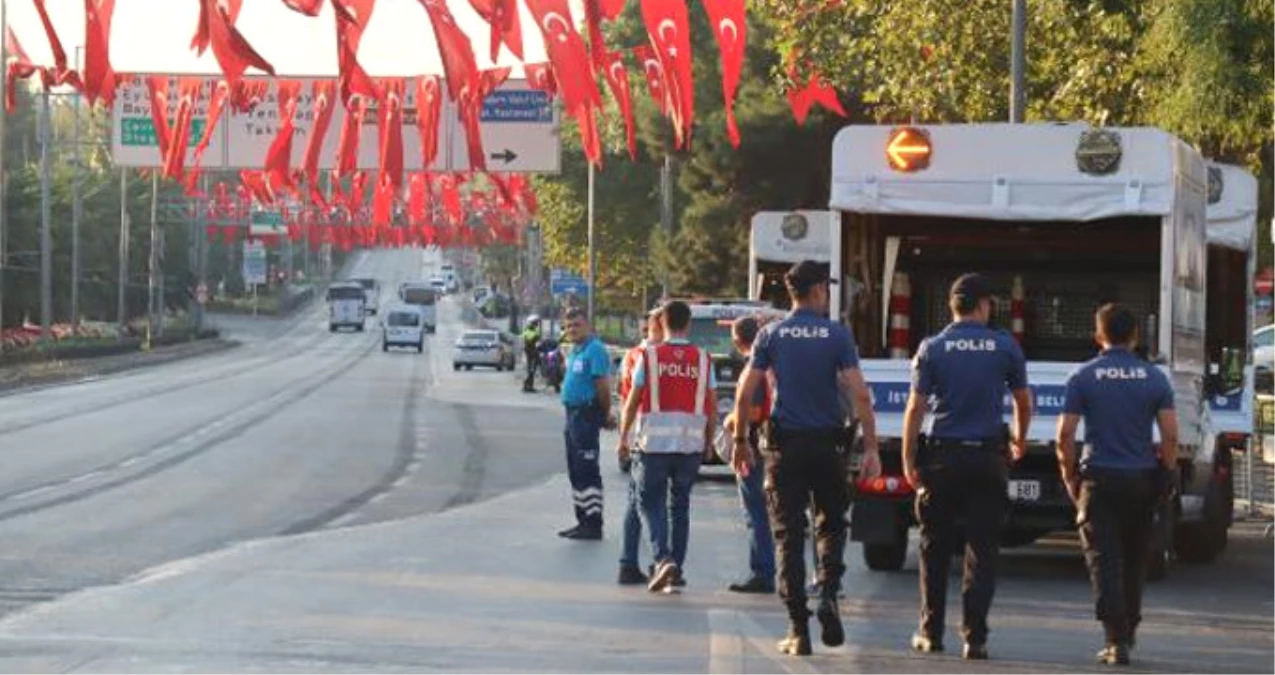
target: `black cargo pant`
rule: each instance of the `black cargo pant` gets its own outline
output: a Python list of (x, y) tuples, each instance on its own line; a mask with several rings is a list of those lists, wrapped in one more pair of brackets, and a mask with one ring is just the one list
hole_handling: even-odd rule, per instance
[(778, 594), (787, 607), (791, 618), (802, 621), (809, 617), (805, 587), (806, 512), (813, 497), (819, 583), (822, 593), (836, 598), (844, 571), (844, 551), (846, 539), (845, 513), (849, 505), (848, 470), (846, 459), (840, 448), (841, 431), (788, 432), (777, 430), (766, 436), (763, 442), (766, 475), (764, 489), (777, 554)]
[(951, 559), (963, 533), (966, 546), (962, 587), (963, 637), (967, 643), (985, 644), (989, 633), (987, 618), (994, 594), (1000, 533), (1007, 505), (1007, 460), (1005, 454), (993, 446), (933, 441), (918, 462), (923, 488), (917, 495), (917, 517), (920, 524), (920, 588), (921, 594), (920, 633), (939, 642), (944, 632), (948, 581)]
[(1107, 643), (1129, 643), (1141, 619), (1141, 600), (1157, 495), (1157, 471), (1129, 471), (1092, 468), (1085, 471), (1078, 507), (1078, 525), (1085, 557), (1096, 599), (1096, 617), (1104, 624)]

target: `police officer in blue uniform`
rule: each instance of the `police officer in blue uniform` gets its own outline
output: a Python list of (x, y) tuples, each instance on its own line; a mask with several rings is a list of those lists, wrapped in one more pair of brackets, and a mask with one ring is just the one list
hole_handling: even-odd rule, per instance
[[(829, 647), (845, 642), (837, 599), (844, 570), (845, 513), (850, 503), (846, 454), (851, 440), (841, 399), (843, 393), (854, 402), (863, 431), (865, 451), (863, 470), (868, 477), (879, 473), (880, 465), (871, 396), (860, 369), (857, 348), (849, 329), (828, 319), (829, 280), (825, 271), (814, 262), (804, 261), (791, 267), (784, 279), (795, 309), (784, 319), (764, 326), (755, 340), (747, 372), (736, 389), (734, 419), (747, 420), (758, 389), (770, 373), (775, 391), (774, 406), (763, 436), (762, 448), (769, 513), (778, 554), (779, 595), (791, 618), (787, 635), (778, 645), (780, 652), (791, 655), (811, 654), (805, 581), (804, 549), (807, 508), (813, 496), (819, 565), (820, 598), (816, 614), (822, 628), (821, 639)], [(747, 425), (735, 426), (732, 465), (743, 478), (752, 470)]]
[[(1110, 665), (1127, 665), (1141, 615), (1141, 598), (1154, 512), (1159, 499), (1169, 492), (1174, 482), (1178, 430), (1172, 386), (1160, 370), (1133, 354), (1138, 323), (1132, 312), (1118, 303), (1101, 306), (1096, 315), (1096, 340), (1104, 348), (1099, 356), (1083, 365), (1069, 378), (1057, 431), (1057, 453), (1061, 475), (1077, 509), (1077, 522), (1096, 600), (1096, 617), (1104, 626), (1106, 645), (1098, 654), (1099, 662)], [(1085, 426), (1085, 446), (1077, 464), (1074, 438), (1082, 418)], [(1159, 426), (1161, 442), (1158, 449), (1152, 439), (1152, 424)]]
[[(942, 651), (949, 568), (961, 532), (957, 519), (964, 519), (965, 561), (962, 590), (964, 659), (987, 659), (987, 617), (994, 593), (1000, 532), (1007, 504), (1008, 459), (1024, 456), (1032, 410), (1023, 351), (1008, 333), (988, 327), (994, 295), (990, 280), (979, 274), (964, 274), (951, 285), (948, 304), (954, 319), (943, 331), (921, 342), (913, 363), (913, 381), (904, 419), (903, 456), (905, 477), (917, 491), (917, 516), (920, 523), (920, 627), (912, 639), (912, 648), (924, 652)], [(1004, 397), (1007, 388), (1012, 392), (1014, 415), (1012, 442), (1004, 424)], [(919, 437), (927, 412), (931, 415), (927, 438)]]
[(578, 540), (601, 540), (603, 535), (603, 504), (602, 483), (599, 464), (600, 429), (615, 427), (611, 412), (611, 362), (605, 347), (593, 332), (583, 312), (572, 308), (564, 315), (564, 331), (575, 346), (567, 362), (561, 397), (566, 413), (565, 439), (567, 463), (577, 524), (558, 533), (561, 537)]

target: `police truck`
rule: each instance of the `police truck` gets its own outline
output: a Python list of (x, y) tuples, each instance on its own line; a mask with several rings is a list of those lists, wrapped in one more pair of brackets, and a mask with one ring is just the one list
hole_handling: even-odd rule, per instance
[(902, 475), (900, 434), (910, 386), (910, 360), (921, 340), (950, 322), (947, 293), (951, 282), (963, 272), (980, 271), (1005, 291), (995, 304), (995, 325), (1011, 332), (1026, 353), (1034, 407), (1028, 456), (1012, 466), (1007, 495), (1011, 505), (1001, 541), (1008, 546), (1029, 544), (1050, 533), (1074, 529), (1075, 511), (1059, 478), (1053, 441), (1068, 374), (1099, 351), (1093, 339), (1093, 314), (1102, 303), (1119, 301), (1142, 317), (1140, 356), (1163, 370), (1173, 384), (1180, 427), (1180, 482), (1157, 516), (1149, 576), (1163, 578), (1172, 559), (1209, 561), (1224, 548), (1230, 516), (1229, 466), (1232, 441), (1222, 443), (1210, 403), (1211, 363), (1221, 361), (1224, 348), (1244, 347), (1244, 325), (1236, 319), (1233, 336), (1214, 338), (1212, 307), (1240, 307), (1242, 288), (1222, 281), (1227, 253), (1210, 249), (1206, 216), (1210, 181), (1205, 159), (1181, 140), (1154, 128), (1096, 128), (1080, 123), (857, 126), (843, 128), (834, 140), (830, 204), (841, 216), (830, 237), (831, 316), (850, 325), (861, 348), (863, 372), (872, 389), (884, 470), (880, 478), (855, 480), (850, 537), (862, 543), (865, 563), (875, 570), (899, 570), (906, 556), (914, 493)]

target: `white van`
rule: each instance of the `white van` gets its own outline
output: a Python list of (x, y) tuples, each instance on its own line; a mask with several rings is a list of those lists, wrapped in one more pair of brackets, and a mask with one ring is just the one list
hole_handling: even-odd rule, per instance
[(421, 312), (425, 332), (436, 333), (436, 305), (439, 294), (429, 283), (418, 281), (416, 282), (404, 282), (399, 289), (399, 299), (406, 305), (415, 307)]
[(349, 326), (360, 332), (364, 331), (364, 322), (366, 302), (366, 296), (363, 288), (358, 282), (339, 282), (331, 284), (327, 292), (327, 301), (329, 305), (329, 324), (330, 332), (336, 332), (340, 327)]
[(383, 332), (382, 349), (386, 352), (393, 346), (414, 347), (418, 353), (423, 352), (424, 336), (426, 330), (422, 307), (415, 305), (395, 305), (386, 313), (382, 323)]
[(363, 288), (365, 295), (365, 311), (369, 314), (375, 315), (378, 311), (380, 292), (380, 286), (378, 281), (372, 278), (356, 278), (350, 280), (357, 283)]

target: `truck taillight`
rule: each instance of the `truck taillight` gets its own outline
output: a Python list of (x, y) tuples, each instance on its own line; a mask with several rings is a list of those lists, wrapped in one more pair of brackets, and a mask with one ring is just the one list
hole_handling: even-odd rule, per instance
[(896, 476), (885, 476), (873, 478), (861, 478), (856, 480), (856, 485), (860, 493), (892, 495), (907, 495), (913, 492), (911, 485), (903, 478)]

